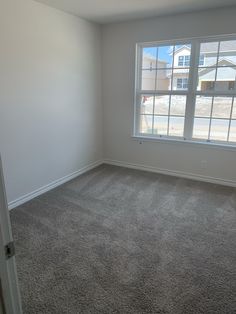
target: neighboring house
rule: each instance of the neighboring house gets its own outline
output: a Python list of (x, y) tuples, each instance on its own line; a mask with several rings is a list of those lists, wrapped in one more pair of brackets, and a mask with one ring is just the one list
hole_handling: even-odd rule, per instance
[[(205, 91), (215, 89), (219, 91), (224, 91), (234, 89), (236, 77), (236, 41), (230, 41), (230, 43), (226, 41), (221, 43), (218, 64), (217, 63), (217, 43), (205, 43), (201, 44), (201, 52), (199, 60), (199, 65), (198, 90)], [(143, 55), (142, 78), (142, 90), (170, 90), (172, 85), (172, 90), (184, 90), (188, 88), (188, 82), (191, 48), (184, 44), (174, 51), (173, 64), (173, 74), (172, 83), (171, 80), (172, 72), (168, 67), (167, 62), (163, 60), (157, 60), (151, 55)], [(216, 64), (218, 65), (217, 72), (217, 77), (216, 74)], [(157, 67), (159, 70), (155, 71)], [(169, 54), (172, 55), (173, 52)]]
[[(144, 55), (143, 57), (142, 72), (142, 89), (145, 90), (155, 90), (156, 88), (155, 84), (159, 85), (158, 86), (158, 89), (163, 90), (168, 90), (169, 88), (169, 77), (167, 76), (167, 72), (166, 68), (167, 62), (162, 60), (157, 60), (151, 55)], [(156, 69), (157, 68), (160, 70), (156, 71)]]
[[(224, 91), (229, 90), (234, 88), (235, 81), (236, 77), (236, 41), (234, 42), (230, 41), (230, 45), (227, 41), (221, 43), (219, 56), (217, 73), (217, 78), (216, 76), (217, 48), (215, 43), (206, 43), (201, 45), (201, 52), (199, 60), (199, 69), (198, 86), (198, 90), (205, 91), (215, 89), (219, 91)], [(190, 59), (190, 47), (185, 45), (180, 47), (175, 51), (174, 56), (174, 65), (175, 69), (173, 71), (173, 90), (187, 89), (188, 83), (188, 70), (183, 67), (189, 67)], [(216, 77), (216, 83), (214, 82)], [(208, 67), (210, 68), (203, 68)]]
[[(172, 89), (175, 90), (184, 90), (188, 88), (188, 75), (189, 71), (187, 67), (191, 66), (190, 65), (190, 53), (191, 51), (189, 47), (185, 45), (182, 46), (175, 50), (174, 54), (173, 63), (174, 67), (173, 72), (173, 76)], [(170, 75), (170, 82), (171, 80), (171, 73)]]

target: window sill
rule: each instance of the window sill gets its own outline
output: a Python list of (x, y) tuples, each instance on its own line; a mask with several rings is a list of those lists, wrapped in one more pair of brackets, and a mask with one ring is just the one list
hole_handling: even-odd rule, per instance
[(185, 140), (176, 138), (159, 138), (150, 136), (136, 135), (132, 135), (132, 139), (141, 142), (147, 141), (152, 142), (156, 142), (170, 144), (179, 144), (190, 145), (195, 147), (197, 146), (201, 146), (208, 149), (209, 148), (224, 150), (228, 151), (232, 151), (236, 152), (236, 145), (227, 145), (219, 143), (214, 143), (202, 142), (191, 140)]

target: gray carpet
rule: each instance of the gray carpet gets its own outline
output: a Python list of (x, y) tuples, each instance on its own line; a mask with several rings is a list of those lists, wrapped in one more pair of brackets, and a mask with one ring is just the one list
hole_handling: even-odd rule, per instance
[(96, 313), (134, 313), (209, 314), (207, 313), (231, 314), (236, 313), (236, 190), (232, 188), (117, 167), (103, 165), (78, 178), (11, 211), (11, 217), (16, 245), (18, 270), (24, 310), (24, 314), (51, 313), (59, 314)]

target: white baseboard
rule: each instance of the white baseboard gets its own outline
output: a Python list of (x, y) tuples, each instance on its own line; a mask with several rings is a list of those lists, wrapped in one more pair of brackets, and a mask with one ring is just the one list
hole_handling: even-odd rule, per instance
[(103, 164), (103, 160), (99, 160), (84, 167), (68, 175), (54, 181), (46, 185), (19, 198), (8, 203), (8, 206), (9, 210), (10, 210), (32, 199), (61, 185), (73, 179), (102, 164)]
[(113, 160), (109, 159), (105, 159), (103, 163), (107, 164), (124, 167), (134, 169), (140, 170), (157, 173), (167, 175), (183, 178), (195, 180), (200, 181), (227, 186), (234, 187), (236, 187), (236, 181), (231, 180), (227, 180), (219, 178), (212, 177), (206, 176), (190, 173), (183, 172), (181, 171), (177, 171), (165, 169), (149, 166), (148, 166), (141, 164), (135, 164), (122, 161)]
[(162, 174), (178, 177), (200, 181), (216, 184), (228, 186), (232, 187), (236, 187), (236, 181), (200, 175), (178, 171), (171, 170), (149, 166), (141, 164), (137, 164), (114, 160), (108, 159), (103, 159), (105, 160), (100, 160), (90, 164), (64, 177), (54, 181), (46, 185), (19, 198), (8, 203), (9, 210), (14, 208), (27, 202), (28, 201), (65, 183), (100, 165), (104, 164), (108, 164), (122, 167), (140, 170)]

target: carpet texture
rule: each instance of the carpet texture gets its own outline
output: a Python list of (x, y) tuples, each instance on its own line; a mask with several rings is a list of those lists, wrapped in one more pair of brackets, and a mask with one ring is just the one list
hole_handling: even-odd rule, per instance
[(16, 242), (17, 264), (24, 314), (33, 314), (121, 313), (206, 314), (210, 313), (229, 314), (236, 313), (236, 190), (232, 188), (112, 166), (103, 165), (11, 211), (11, 217), (14, 237)]

